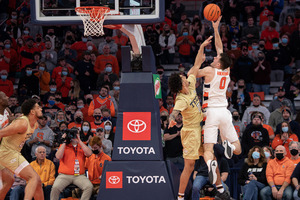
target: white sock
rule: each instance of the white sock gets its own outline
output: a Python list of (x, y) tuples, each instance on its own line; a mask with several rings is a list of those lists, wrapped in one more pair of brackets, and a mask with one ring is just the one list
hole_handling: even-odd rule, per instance
[(210, 165), (212, 161), (213, 160), (208, 160), (207, 163), (208, 169), (210, 172), (211, 168), (210, 170)]
[(178, 197), (177, 200), (184, 200), (184, 194), (178, 193)]
[(217, 191), (221, 193), (223, 193), (225, 191), (222, 184), (218, 185), (216, 185)]

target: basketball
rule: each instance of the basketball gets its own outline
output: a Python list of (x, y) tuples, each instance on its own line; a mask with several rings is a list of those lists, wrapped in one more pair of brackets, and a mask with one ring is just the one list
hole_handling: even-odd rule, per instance
[(204, 9), (203, 14), (206, 19), (210, 21), (216, 21), (219, 17), (221, 15), (221, 11), (218, 5), (211, 3), (213, 4), (208, 4)]

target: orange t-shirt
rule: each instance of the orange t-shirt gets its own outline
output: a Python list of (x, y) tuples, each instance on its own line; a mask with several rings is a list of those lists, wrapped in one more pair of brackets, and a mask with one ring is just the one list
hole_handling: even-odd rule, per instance
[(78, 143), (77, 147), (73, 147), (73, 145), (71, 144), (67, 144), (65, 148), (63, 157), (60, 161), (58, 172), (59, 173), (60, 173), (68, 175), (74, 175), (75, 171), (74, 172), (75, 159), (78, 159), (80, 168), (79, 173), (81, 175), (85, 173), (85, 161), (86, 155), (85, 157), (84, 152), (81, 146)]
[(111, 158), (106, 154), (102, 152), (101, 152), (99, 156), (96, 157), (95, 153), (94, 155), (93, 153), (90, 157), (86, 158), (85, 167), (86, 167), (88, 171), (88, 175), (89, 179), (92, 183), (93, 184), (100, 184), (101, 180), (100, 181), (99, 177), (102, 176), (103, 166), (104, 168), (104, 163), (107, 159), (107, 161), (111, 161)]
[(278, 133), (278, 136), (277, 134), (272, 142), (272, 147), (274, 150), (277, 146), (282, 145), (285, 147), (287, 154), (285, 155), (289, 158), (291, 158), (291, 155), (289, 149), (289, 143), (292, 141), (297, 141), (298, 143), (298, 136), (295, 134), (290, 134), (290, 135), (287, 141), (284, 144), (283, 141), (282, 142), (281, 137)]
[(78, 128), (80, 132), (81, 128), (81, 124), (78, 124), (74, 122), (73, 122), (68, 125), (68, 129), (70, 129), (74, 127)]
[(300, 161), (300, 156), (298, 159), (294, 160), (291, 159), (291, 161), (293, 161), (295, 165), (296, 166)]
[(263, 128), (267, 129), (269, 136), (275, 135), (274, 134), (274, 132), (271, 126), (267, 124), (263, 124)]
[(103, 72), (107, 63), (111, 63), (112, 65), (112, 72), (117, 75), (119, 76), (119, 65), (116, 57), (112, 55), (104, 56), (106, 55), (99, 55), (96, 59), (95, 63), (94, 68), (95, 73), (99, 74)]
[[(179, 53), (182, 55), (190, 55), (191, 45), (186, 41), (184, 42), (183, 43), (179, 45)], [(195, 40), (193, 36), (189, 35), (187, 37), (189, 38), (187, 39), (193, 43), (195, 43)], [(183, 40), (185, 36), (182, 36), (178, 38), (176, 42), (179, 42)]]
[(104, 123), (99, 124), (95, 124), (94, 122), (89, 123), (91, 124), (91, 131), (94, 133), (96, 133), (96, 129), (101, 127), (104, 128)]

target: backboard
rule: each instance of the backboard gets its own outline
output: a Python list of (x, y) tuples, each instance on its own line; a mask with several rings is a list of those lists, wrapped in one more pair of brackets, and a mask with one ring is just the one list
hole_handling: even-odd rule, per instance
[(45, 25), (63, 25), (82, 24), (82, 21), (75, 11), (75, 7), (86, 6), (106, 6), (110, 8), (110, 12), (108, 14), (104, 23), (105, 25), (110, 24), (132, 24), (153, 23), (160, 22), (164, 20), (164, 0), (31, 0), (31, 12), (32, 22), (36, 24)]

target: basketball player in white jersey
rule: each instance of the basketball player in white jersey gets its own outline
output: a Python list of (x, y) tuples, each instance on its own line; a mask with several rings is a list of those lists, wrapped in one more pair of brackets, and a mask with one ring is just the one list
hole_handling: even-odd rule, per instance
[[(204, 132), (204, 158), (207, 164), (209, 172), (209, 179), (212, 184), (216, 184), (217, 189), (221, 193), (225, 193), (221, 184), (219, 172), (217, 163), (214, 159), (214, 153), (213, 146), (217, 143), (218, 135), (218, 129), (220, 130), (220, 134), (223, 141), (223, 145), (225, 148), (225, 156), (230, 159), (233, 153), (237, 155), (241, 154), (241, 146), (235, 129), (232, 123), (232, 117), (230, 112), (227, 108), (228, 103), (226, 97), (227, 88), (230, 81), (230, 70), (231, 60), (227, 54), (223, 52), (223, 46), (218, 29), (221, 18), (221, 15), (216, 22), (212, 22), (215, 34), (215, 44), (217, 55), (211, 64), (212, 65), (198, 70), (197, 78), (204, 77), (203, 98), (203, 103), (202, 107), (206, 116), (205, 124), (203, 128)], [(224, 199), (226, 198), (216, 198), (217, 199)]]
[(10, 124), (6, 127), (0, 130), (0, 137), (1, 141), (0, 148), (0, 170), (2, 174), (3, 187), (0, 190), (0, 200), (3, 200), (11, 187), (14, 181), (13, 174), (15, 174), (26, 180), (27, 184), (25, 188), (25, 193), (24, 200), (32, 200), (32, 198), (39, 200), (44, 200), (42, 185), (39, 175), (38, 175), (21, 154), (20, 152), (27, 139), (33, 134), (34, 130), (38, 127), (37, 120), (42, 117), (42, 108), (37, 104), (35, 100), (29, 99), (24, 102), (21, 107), (22, 113), (25, 115), (16, 119)]

